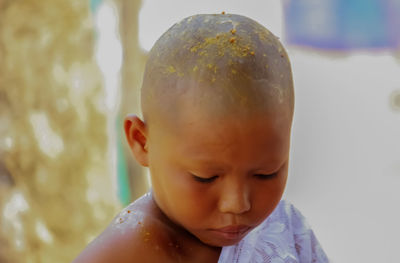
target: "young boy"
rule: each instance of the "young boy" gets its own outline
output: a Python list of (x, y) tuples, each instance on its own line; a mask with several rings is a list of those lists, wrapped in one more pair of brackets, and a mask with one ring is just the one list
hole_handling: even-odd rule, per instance
[(78, 263), (125, 262), (328, 262), (312, 231), (306, 224), (300, 213), (291, 205), (281, 199), (285, 187), (288, 171), (290, 135), (294, 104), (293, 84), (290, 65), (286, 52), (277, 38), (265, 28), (251, 19), (237, 15), (197, 15), (189, 17), (171, 27), (156, 43), (150, 52), (144, 76), (142, 90), (142, 102), (143, 120), (136, 116), (128, 116), (125, 120), (125, 129), (127, 140), (137, 161), (150, 169), (152, 185), (151, 191), (124, 209), (104, 232), (90, 244), (74, 262)]

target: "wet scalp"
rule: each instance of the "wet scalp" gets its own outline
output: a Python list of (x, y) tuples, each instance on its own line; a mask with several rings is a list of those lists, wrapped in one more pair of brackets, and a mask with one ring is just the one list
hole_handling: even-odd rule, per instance
[(243, 16), (230, 14), (214, 14), (210, 15), (196, 15), (186, 18), (174, 25), (161, 36), (150, 51), (142, 86), (142, 110), (146, 120), (148, 112), (158, 107), (158, 111), (177, 113), (179, 102), (183, 95), (190, 93), (196, 98), (193, 102), (218, 112), (227, 112), (233, 107), (243, 112), (285, 106), (291, 113), (293, 109), (293, 84), (290, 64), (287, 54), (277, 37), (264, 27), (255, 21)]

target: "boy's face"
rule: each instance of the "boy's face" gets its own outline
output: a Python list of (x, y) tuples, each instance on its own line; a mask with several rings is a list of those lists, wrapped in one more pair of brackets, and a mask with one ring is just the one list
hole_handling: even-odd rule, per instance
[(189, 231), (204, 243), (213, 246), (225, 246), (232, 245), (238, 242), (250, 231), (267, 218), (277, 205), (283, 193), (287, 178), (291, 119), (279, 117), (287, 114), (275, 113), (254, 115), (246, 118), (233, 115), (226, 118), (215, 118), (195, 108), (186, 106), (173, 128), (166, 129), (156, 123), (148, 128), (147, 140), (148, 152), (148, 162), (151, 173), (153, 193), (156, 202), (160, 208), (173, 222)]

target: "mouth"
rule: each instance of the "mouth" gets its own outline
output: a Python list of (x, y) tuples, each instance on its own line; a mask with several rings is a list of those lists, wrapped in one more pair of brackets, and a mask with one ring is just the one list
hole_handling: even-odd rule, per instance
[(220, 237), (224, 239), (230, 240), (234, 240), (241, 239), (251, 228), (251, 227), (244, 225), (230, 225), (232, 226), (227, 226), (222, 228), (212, 229), (211, 230), (213, 233)]

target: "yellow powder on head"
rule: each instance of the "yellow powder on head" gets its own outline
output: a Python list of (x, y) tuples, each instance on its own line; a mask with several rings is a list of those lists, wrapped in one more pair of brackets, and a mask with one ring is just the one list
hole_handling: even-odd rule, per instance
[(219, 56), (223, 56), (225, 53), (229, 52), (231, 56), (236, 57), (243, 57), (248, 56), (249, 52), (253, 52), (249, 46), (249, 44), (245, 45), (241, 45), (242, 43), (246, 43), (245, 39), (236, 37), (233, 37), (228, 33), (217, 34), (215, 37), (209, 37), (205, 38), (202, 42), (198, 42), (197, 44), (190, 48), (190, 51), (194, 53), (198, 52), (200, 56), (208, 56), (210, 47), (215, 47)]
[(218, 107), (223, 108), (227, 105), (237, 105), (245, 108), (270, 107), (276, 103), (281, 104), (285, 102), (293, 108), (293, 86), (290, 65), (285, 51), (278, 39), (264, 27), (251, 19), (242, 16), (229, 14), (223, 15), (196, 15), (185, 19), (171, 27), (156, 43), (150, 52), (143, 81), (142, 92), (142, 104), (143, 112), (146, 113), (148, 107), (156, 107), (163, 108), (162, 112), (176, 111), (179, 103), (172, 102), (184, 94), (190, 89), (195, 89), (199, 91), (196, 101), (207, 100), (203, 105), (215, 103)]

